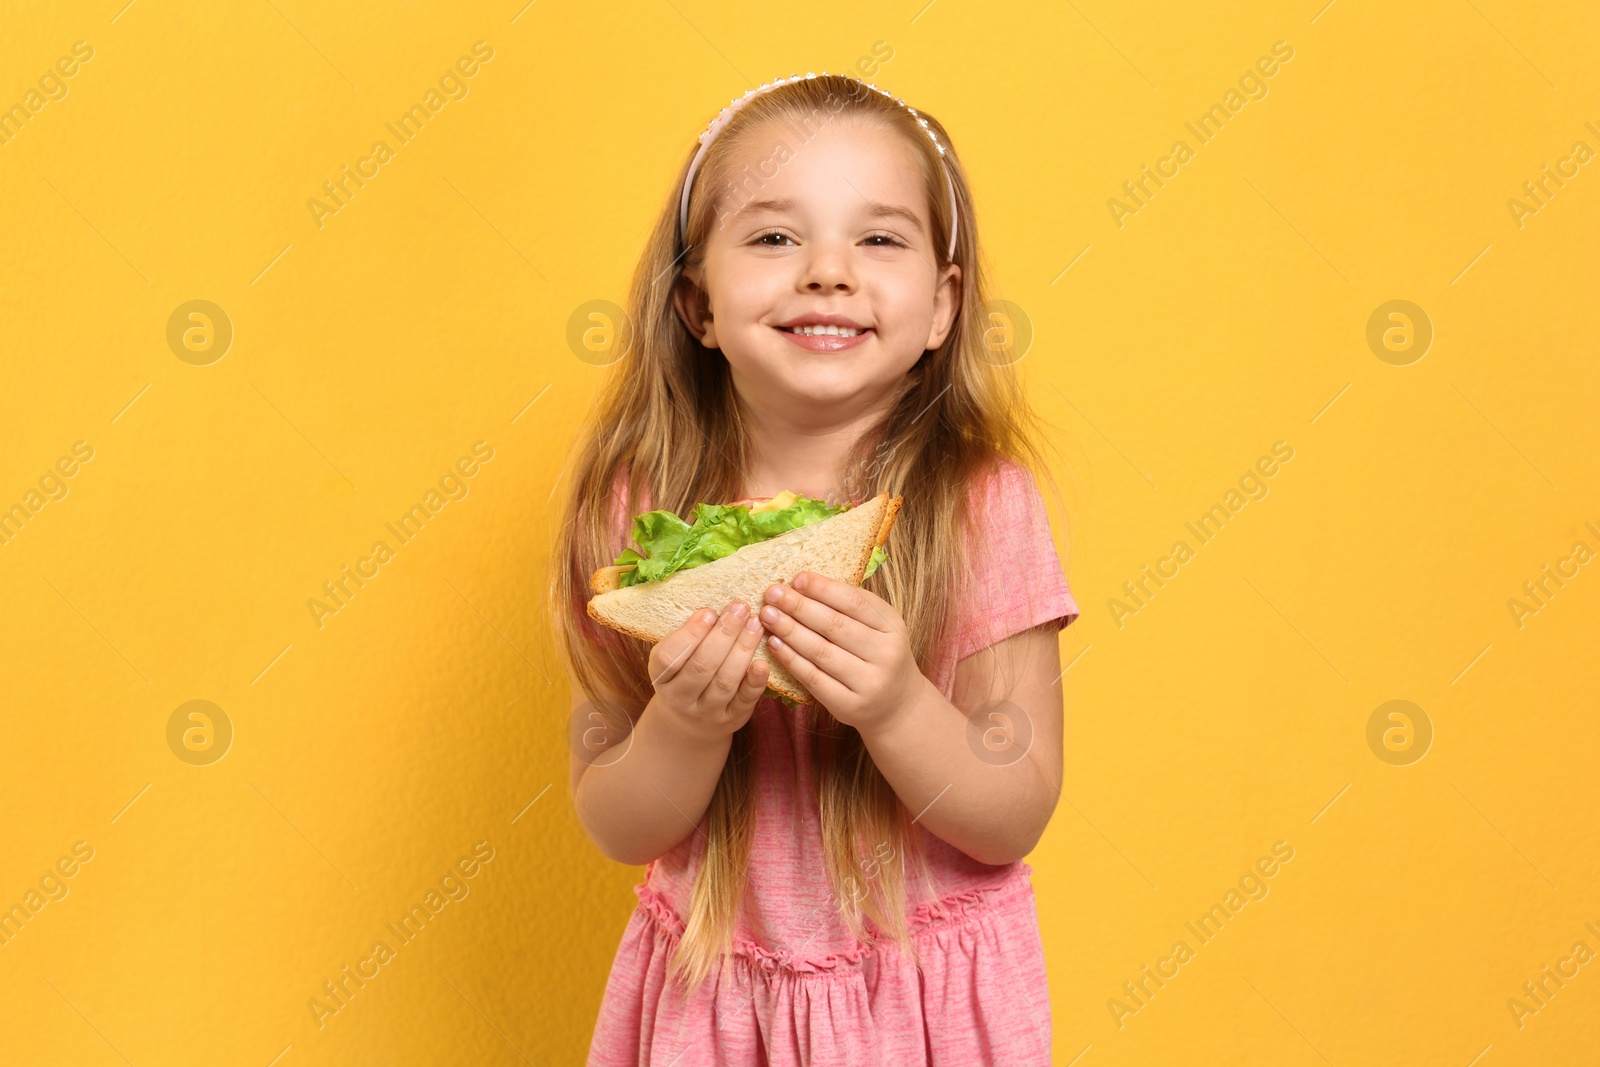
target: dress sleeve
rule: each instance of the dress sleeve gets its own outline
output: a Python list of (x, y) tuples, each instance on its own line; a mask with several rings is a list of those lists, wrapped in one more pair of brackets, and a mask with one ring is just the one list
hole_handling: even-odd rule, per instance
[(973, 575), (959, 600), (955, 638), (957, 661), (1024, 631), (1054, 621), (1060, 629), (1080, 615), (1054, 546), (1044, 502), (1028, 468), (1004, 459), (987, 477), (976, 480), (967, 497), (978, 535), (968, 547)]

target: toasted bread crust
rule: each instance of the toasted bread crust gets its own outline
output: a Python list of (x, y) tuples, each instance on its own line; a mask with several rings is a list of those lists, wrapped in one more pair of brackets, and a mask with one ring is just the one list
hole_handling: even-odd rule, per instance
[(601, 568), (595, 571), (591, 578), (591, 591), (596, 595), (621, 588), (620, 574), (634, 569), (635, 565), (613, 566)]
[(888, 503), (880, 529), (874, 545), (880, 546), (884, 545), (895, 522), (903, 501), (903, 497), (895, 496)]

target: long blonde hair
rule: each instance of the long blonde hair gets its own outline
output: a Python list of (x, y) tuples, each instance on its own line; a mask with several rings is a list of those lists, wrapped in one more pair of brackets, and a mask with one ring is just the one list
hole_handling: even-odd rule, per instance
[[(717, 221), (715, 192), (732, 187), (729, 161), (749, 130), (770, 120), (784, 120), (798, 137), (830, 115), (866, 118), (902, 135), (918, 154), (936, 235), (928, 244), (943, 271), (952, 223), (943, 167), (950, 169), (960, 216), (954, 260), (962, 270), (956, 321), (943, 344), (912, 367), (889, 414), (857, 442), (840, 476), (850, 498), (858, 500), (886, 491), (906, 498), (886, 546), (891, 560), (863, 584), (902, 613), (919, 666), (929, 674), (954, 635), (951, 606), (972, 575), (967, 548), (981, 533), (982, 517), (968, 514), (967, 487), (1001, 457), (1043, 472), (1037, 423), (1012, 366), (985, 353), (986, 297), (971, 195), (959, 157), (939, 120), (918, 109), (947, 151), (942, 157), (914, 118), (895, 101), (849, 77), (834, 75), (796, 81), (749, 99), (708, 149), (696, 179), (683, 251), (678, 242), (678, 205), (693, 151), (687, 152), (632, 279), (626, 310), (632, 329), (632, 345), (607, 371), (588, 421), (562, 475), (571, 478), (553, 548), (550, 606), (564, 663), (583, 693), (626, 709), (635, 722), (653, 693), (646, 670), (651, 644), (607, 630), (598, 644), (579, 631), (593, 570), (611, 564), (620, 549), (609, 503), (614, 478), (626, 483), (623, 523), (639, 512), (645, 490), (651, 505), (687, 516), (695, 503), (741, 499), (750, 446), (725, 357), (702, 346), (673, 309), (672, 292), (684, 270), (700, 278), (707, 236)], [(813, 703), (810, 710), (826, 871), (839, 914), (858, 940), (868, 940), (863, 915), (916, 959), (905, 915), (907, 853), (926, 866), (907, 813), (855, 731)], [(706, 814), (706, 844), (670, 972), (693, 989), (729, 949), (750, 855), (754, 717), (737, 734)]]

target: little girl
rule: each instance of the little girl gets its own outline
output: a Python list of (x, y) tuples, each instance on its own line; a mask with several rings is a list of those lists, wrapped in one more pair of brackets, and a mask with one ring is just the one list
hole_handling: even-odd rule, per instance
[[(582, 825), (607, 857), (646, 867), (594, 1027), (589, 1067), (725, 1065), (1030, 1065), (1050, 1062), (1051, 1030), (1046, 971), (1027, 863), (1056, 805), (1062, 777), (1062, 700), (1057, 631), (1077, 617), (1031, 469), (1042, 469), (1032, 415), (1003, 351), (985, 347), (984, 299), (971, 193), (941, 123), (857, 79), (823, 73), (771, 82), (724, 109), (687, 160), (638, 268), (629, 298), (633, 342), (613, 368), (570, 464), (571, 489), (556, 546), (552, 605), (573, 687), (572, 797)], [(590, 576), (628, 545), (632, 517), (658, 507), (688, 517), (695, 504), (768, 499), (786, 490), (836, 504), (858, 504), (885, 491), (905, 498), (882, 564), (859, 588), (809, 572), (767, 590), (763, 604), (710, 605), (655, 646), (595, 625), (585, 615)], [(766, 665), (752, 658), (761, 642), (816, 698), (796, 708), (765, 692)]]

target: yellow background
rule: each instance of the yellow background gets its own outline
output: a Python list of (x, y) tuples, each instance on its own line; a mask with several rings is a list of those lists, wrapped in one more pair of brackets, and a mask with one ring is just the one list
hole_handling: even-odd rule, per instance
[[(568, 316), (589, 300), (618, 300), (683, 152), (718, 109), (750, 86), (801, 70), (846, 70), (883, 40), (894, 50), (875, 80), (945, 121), (972, 177), (997, 295), (1026, 309), (1037, 335), (1020, 368), (1060, 451), (1057, 538), (1084, 616), (1061, 637), (1068, 703), (1065, 794), (1034, 863), (1060, 1063), (1545, 1064), (1581, 1062), (1600, 1042), (1600, 962), (1590, 962), (1519, 1029), (1506, 1003), (1600, 924), (1595, 643), (1600, 627), (1600, 563), (1590, 562), (1520, 628), (1506, 603), (1581, 540), (1600, 551), (1595, 285), (1600, 163), (1591, 162), (1519, 229), (1505, 203), (1580, 140), (1600, 151), (1599, 16), (1591, 6), (1500, 1), (1241, 3), (1206, 11), (1103, 3), (770, 8), (714, 4), (216, 4), (113, 1), (11, 12), (0, 46), (0, 104), (16, 102), (80, 39), (95, 54), (0, 152), (3, 223), (0, 505), (11, 506), (81, 439), (95, 454), (0, 552), (0, 647), (5, 649), (0, 906), (19, 902), (78, 840), (95, 854), (0, 952), (0, 1059), (7, 1063), (140, 1064), (579, 1063), (640, 871), (606, 862), (582, 835), (566, 795), (568, 694), (540, 608), (554, 475), (602, 373), (566, 345)], [(1121, 229), (1105, 205), (1281, 39), (1295, 57)], [(1117, 626), (1107, 604), (1280, 439), (1295, 456), (1144, 608)], [(306, 205), (479, 40), (494, 58), (321, 229)], [(307, 1005), (480, 840), (495, 858), (322, 1029)], [(1107, 1005), (1281, 839), (1295, 858), (1141, 1010), (1117, 1027)], [(307, 605), (480, 440), (494, 457), (340, 612), (316, 625)], [(1394, 367), (1366, 346), (1367, 317), (1393, 298), (1423, 307), (1436, 333), (1423, 359)], [(1390, 699), (1414, 701), (1435, 731), (1422, 761), (1393, 767), (1367, 747), (1367, 719)], [(235, 334), (223, 359), (195, 367), (167, 347), (168, 316), (196, 298), (224, 308)], [(191, 767), (166, 742), (173, 710), (197, 698), (222, 707), (235, 733), (223, 760)]]

